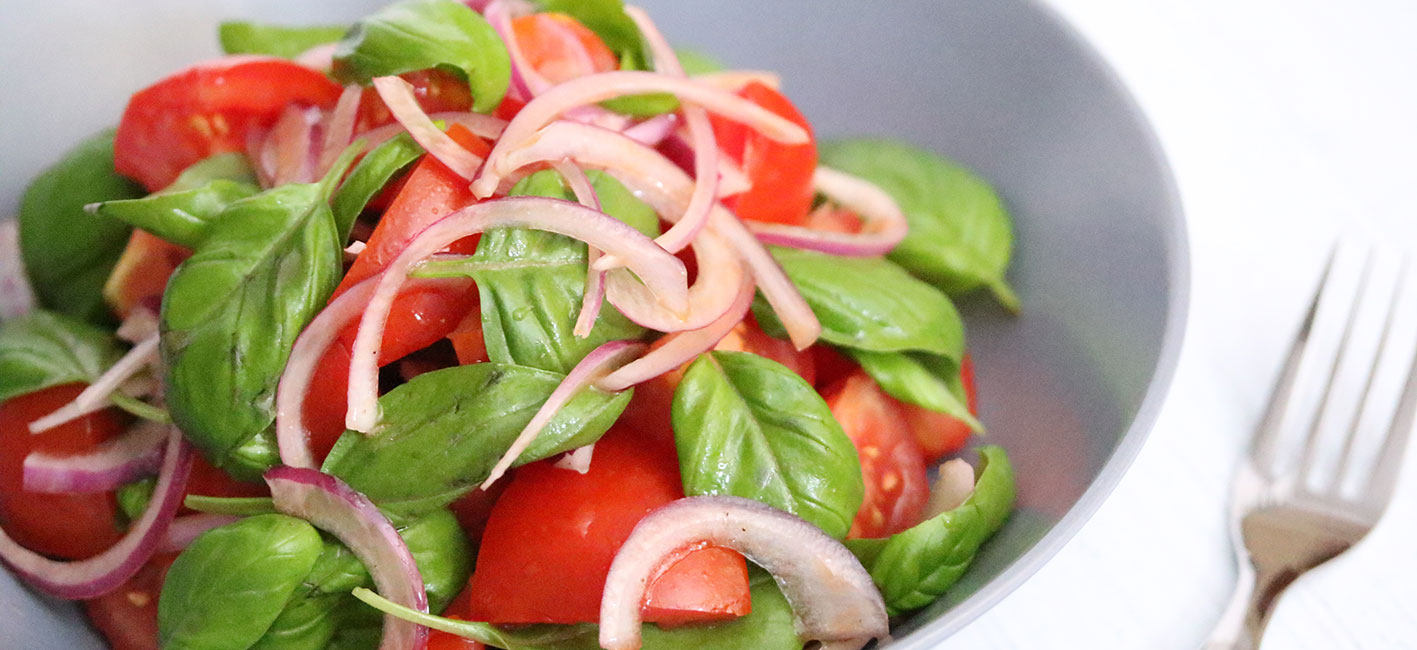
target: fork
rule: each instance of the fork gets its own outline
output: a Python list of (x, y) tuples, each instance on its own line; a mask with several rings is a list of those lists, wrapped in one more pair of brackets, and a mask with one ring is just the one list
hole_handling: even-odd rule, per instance
[[(1389, 300), (1376, 355), (1368, 369), (1353, 417), (1344, 432), (1336, 476), (1322, 475), (1317, 466), (1323, 437), (1319, 430), (1334, 402), (1334, 388), (1345, 357), (1354, 354), (1354, 324), (1366, 293), (1372, 258), (1367, 260), (1341, 336), (1340, 349), (1332, 363), (1318, 409), (1301, 444), (1285, 443), (1285, 415), (1294, 394), (1302, 358), (1317, 352), (1307, 351), (1321, 300), (1336, 292), (1331, 256), (1312, 304), (1288, 355), (1247, 457), (1238, 468), (1231, 493), (1230, 534), (1237, 559), (1239, 578), (1235, 593), (1207, 642), (1204, 650), (1255, 650), (1281, 595), (1300, 575), (1340, 555), (1363, 538), (1376, 525), (1392, 495), (1417, 408), (1417, 366), (1410, 370), (1394, 413), (1387, 424), (1375, 463), (1365, 475), (1352, 468), (1356, 434), (1365, 412), (1385, 405), (1368, 403), (1378, 370), (1384, 363), (1406, 274), (1406, 264)], [(1342, 490), (1345, 474), (1362, 483), (1354, 493)], [(1282, 468), (1280, 463), (1298, 453), (1298, 462)]]

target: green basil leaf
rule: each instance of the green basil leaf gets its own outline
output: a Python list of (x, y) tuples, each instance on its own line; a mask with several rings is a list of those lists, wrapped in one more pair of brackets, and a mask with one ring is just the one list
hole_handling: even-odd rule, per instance
[(177, 268), (169, 281), (161, 309), (161, 353), (166, 366), (166, 399), (175, 424), (217, 465), (240, 478), (255, 477), (277, 461), (271, 427), (274, 420), (274, 392), (296, 336), (325, 304), (337, 283), (342, 267), (342, 245), (337, 239), (328, 200), (331, 183), (348, 169), (348, 155), (321, 184), (289, 184), (231, 204), (214, 222), (194, 255)]
[[(650, 623), (642, 626), (642, 650), (801, 650), (804, 641), (796, 634), (792, 609), (770, 575), (760, 570), (753, 570), (750, 581), (752, 609), (748, 615), (723, 623), (680, 626), (666, 629)], [(479, 622), (469, 622), (428, 615), (395, 604), (366, 589), (355, 590), (355, 596), (380, 611), (439, 630), (479, 641), (487, 645), (508, 650), (599, 650), (598, 626), (593, 624), (561, 625), (533, 625), (514, 627), (501, 627)]]
[(470, 82), (474, 111), (486, 113), (495, 108), (506, 94), (510, 80), (510, 62), (506, 47), (496, 32), (479, 13), (454, 0), (405, 0), (386, 7), (356, 23), (338, 44), (334, 57), (333, 75), (342, 82), (366, 85), (375, 77), (400, 74), (437, 67), (454, 70)]
[[(964, 347), (963, 323), (952, 302), (939, 290), (913, 277), (899, 266), (880, 258), (851, 258), (795, 249), (773, 247), (772, 252), (822, 324), (822, 340), (839, 346), (870, 351), (922, 351), (960, 362)], [(766, 332), (775, 336), (786, 336), (772, 309), (761, 297), (753, 305), (754, 314)]]
[(979, 448), (981, 466), (977, 468), (975, 490), (963, 504), (889, 538), (865, 540), (847, 540), (847, 545), (862, 561), (882, 593), (890, 615), (897, 616), (926, 606), (933, 602), (960, 578), (973, 560), (980, 546), (1004, 524), (1012, 510), (1016, 492), (1012, 467), (1004, 450), (994, 445)]
[(195, 248), (205, 236), (211, 221), (233, 202), (259, 193), (258, 181), (245, 156), (237, 152), (210, 157), (195, 164), (183, 171), (173, 183), (162, 191), (143, 198), (109, 201), (87, 206), (90, 213), (130, 224), (178, 245)]
[(782, 364), (750, 353), (718, 351), (703, 355), (688, 368), (674, 395), (671, 412), (685, 495), (733, 495), (757, 500), (805, 519), (839, 540), (844, 537), (863, 501), (864, 488), (858, 452), (813, 386)]
[[(381, 397), (382, 422), (370, 436), (346, 433), (343, 447), (327, 459), (324, 470), (337, 476), (378, 504), (388, 514), (406, 520), (445, 506), (483, 481), (499, 458), (565, 376), (556, 373), (496, 362), (453, 367), (420, 375)], [(591, 389), (582, 392), (558, 412), (532, 445), (520, 457), (517, 464), (532, 462), (595, 441), (612, 425), (629, 401), (630, 390), (614, 395)]]
[(384, 142), (366, 154), (350, 173), (336, 194), (331, 206), (340, 242), (347, 242), (357, 219), (369, 202), (403, 171), (408, 168), (424, 154), (423, 149), (405, 132)]
[(341, 627), (325, 650), (376, 650), (382, 638), (382, 624), (371, 627)]
[[(607, 302), (588, 337), (580, 338), (572, 333), (583, 301), (587, 269), (587, 245), (563, 235), (536, 230), (501, 228), (484, 232), (475, 255), (469, 260), (427, 265), (421, 274), (466, 275), (478, 284), (485, 344), (490, 360), (566, 373), (593, 349), (611, 340), (637, 339), (645, 335), (646, 329), (631, 322)], [(658, 219), (656, 213), (610, 176), (596, 171), (589, 174), (604, 211), (652, 236), (657, 235)], [(548, 169), (525, 178), (510, 191), (513, 196), (544, 196), (569, 200), (572, 196), (557, 173)]]
[(852, 139), (821, 143), (820, 150), (821, 163), (876, 183), (896, 200), (910, 223), (908, 237), (889, 254), (889, 258), (952, 295), (983, 287), (988, 287), (1003, 306), (1016, 313), (1020, 301), (1004, 279), (1013, 247), (1012, 219), (1000, 196), (984, 180), (958, 164), (905, 143), (879, 139)]
[(723, 71), (727, 68), (720, 60), (708, 54), (695, 50), (676, 48), (676, 54), (682, 67), (687, 75), (698, 75)]
[(259, 186), (259, 180), (246, 155), (234, 152), (212, 156), (195, 163), (182, 171), (177, 178), (167, 187), (163, 189), (164, 193), (187, 191), (200, 188), (214, 181), (223, 180), (254, 186)]
[(20, 247), (25, 269), (41, 306), (88, 321), (107, 322), (113, 320), (102, 297), (102, 288), (128, 241), (130, 229), (126, 224), (89, 213), (83, 208), (90, 203), (140, 197), (146, 194), (142, 187), (118, 174), (114, 169), (113, 130), (109, 129), (83, 141), (33, 181), (25, 191), (18, 216)]
[(219, 27), (219, 39), (223, 52), (229, 55), (238, 54), (258, 54), (293, 59), (313, 47), (339, 41), (347, 31), (347, 26), (305, 26), (297, 27), (246, 22), (222, 22)]
[(128, 483), (118, 488), (115, 492), (115, 497), (120, 511), (127, 522), (131, 522), (137, 520), (147, 508), (155, 489), (157, 479), (150, 477)]
[(273, 501), (270, 497), (224, 497), (188, 494), (184, 499), (184, 507), (203, 513), (245, 516), (275, 513)]
[(79, 382), (90, 383), (95, 380), (121, 357), (122, 352), (110, 334), (92, 325), (59, 313), (37, 310), (21, 317), (0, 323), (0, 401), (62, 384)]
[(338, 596), (326, 596), (318, 598), (294, 597), (290, 599), (263, 635), (247, 650), (324, 650), (335, 635), (339, 622), (336, 612), (342, 599)]
[(261, 637), (281, 613), (285, 603), (312, 568), (323, 547), (319, 532), (303, 520), (281, 515), (264, 515), (245, 519), (204, 533), (180, 555), (167, 575), (158, 604), (158, 623), (161, 646), (167, 650), (246, 650)]
[(969, 410), (965, 394), (959, 365), (948, 359), (917, 353), (887, 352), (875, 352), (845, 348), (844, 352), (855, 360), (877, 383), (885, 392), (904, 402), (949, 415), (965, 422), (976, 432), (983, 432), (983, 426)]

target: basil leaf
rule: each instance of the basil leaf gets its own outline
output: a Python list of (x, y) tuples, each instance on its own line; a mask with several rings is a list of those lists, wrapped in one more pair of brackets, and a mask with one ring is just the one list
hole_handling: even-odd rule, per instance
[(328, 203), (330, 179), (339, 179), (348, 167), (348, 155), (321, 184), (289, 184), (231, 204), (211, 226), (199, 249), (171, 275), (161, 309), (161, 354), (166, 367), (166, 399), (175, 424), (218, 465), (239, 478), (253, 477), (278, 461), (270, 428), (274, 420), (274, 392), (294, 341), (301, 330), (326, 303), (337, 282), (342, 268), (342, 253)]
[(335, 195), (331, 206), (340, 242), (347, 242), (357, 219), (369, 202), (403, 171), (408, 168), (424, 154), (423, 149), (405, 132), (379, 145), (365, 155), (350, 173)]
[(161, 647), (168, 650), (246, 650), (260, 638), (280, 614), (285, 603), (311, 569), (322, 550), (322, 541), (316, 529), (300, 519), (279, 515), (264, 515), (245, 519), (204, 533), (177, 558), (167, 575), (158, 604), (158, 627)]
[(965, 422), (976, 432), (983, 432), (983, 426), (968, 409), (959, 365), (948, 359), (916, 353), (886, 352), (873, 352), (846, 348), (844, 352), (855, 360), (877, 383), (885, 392), (904, 402), (949, 415)]
[[(750, 581), (752, 608), (748, 615), (722, 623), (679, 626), (665, 629), (653, 624), (642, 624), (642, 650), (801, 650), (803, 642), (795, 630), (792, 608), (770, 575), (760, 570), (753, 570)], [(532, 625), (513, 627), (500, 627), (485, 623), (456, 620), (421, 613), (395, 604), (366, 589), (355, 591), (355, 596), (383, 612), (439, 630), (477, 640), (487, 645), (508, 650), (599, 650), (598, 626), (593, 624), (559, 625)]]
[[(920, 351), (942, 356), (957, 362), (962, 358), (964, 342), (963, 324), (953, 304), (942, 292), (912, 276), (899, 266), (880, 258), (851, 258), (795, 249), (774, 247), (770, 249), (822, 324), (822, 340), (839, 346), (870, 351)], [(753, 311), (759, 323), (770, 335), (786, 336), (771, 307), (760, 298), (754, 302)]]
[(245, 516), (275, 513), (273, 501), (270, 497), (225, 497), (189, 494), (185, 496), (183, 505), (187, 508), (199, 512), (214, 514)]
[[(568, 372), (591, 350), (609, 341), (640, 338), (647, 332), (606, 303), (588, 337), (579, 338), (573, 332), (583, 301), (587, 270), (587, 246), (583, 242), (561, 235), (538, 230), (501, 228), (484, 232), (475, 255), (470, 260), (426, 265), (422, 274), (467, 275), (478, 284), (484, 338), (490, 361), (511, 363), (562, 373)], [(657, 233), (658, 219), (655, 212), (613, 178), (597, 171), (589, 175), (605, 212), (653, 236)], [(548, 169), (525, 178), (510, 191), (512, 196), (544, 196), (569, 200), (570, 194), (557, 173)]]
[(259, 193), (258, 181), (245, 156), (236, 152), (210, 157), (185, 169), (170, 186), (159, 192), (143, 198), (109, 201), (87, 206), (91, 213), (135, 226), (170, 242), (194, 249), (205, 235), (211, 221), (232, 202)]
[(147, 508), (155, 491), (156, 478), (150, 477), (128, 483), (121, 486), (115, 491), (115, 498), (120, 511), (125, 521), (130, 522), (137, 520)]
[(92, 383), (123, 355), (113, 338), (106, 332), (92, 325), (58, 313), (36, 310), (24, 316), (0, 323), (0, 401), (58, 385), (77, 382)]
[[(325, 471), (341, 478), (393, 516), (405, 520), (439, 509), (481, 483), (499, 458), (565, 376), (528, 367), (491, 362), (448, 368), (420, 375), (381, 397), (382, 422), (370, 436), (348, 433), (325, 463)], [(593, 442), (611, 426), (630, 400), (630, 390), (613, 395), (589, 388), (560, 410), (516, 464), (531, 462)]]
[(909, 235), (887, 257), (952, 295), (987, 286), (1004, 307), (1018, 312), (1019, 300), (1004, 277), (1013, 249), (1012, 219), (1000, 196), (982, 179), (960, 165), (902, 142), (878, 139), (850, 139), (820, 144), (821, 163), (875, 183), (897, 200), (909, 223)]
[(33, 181), (25, 191), (18, 216), (21, 255), (39, 305), (87, 321), (106, 322), (113, 320), (101, 295), (103, 285), (127, 244), (130, 228), (125, 224), (86, 212), (83, 207), (94, 202), (141, 197), (146, 194), (142, 187), (118, 174), (114, 169), (113, 130), (109, 129), (83, 141)]
[(837, 539), (844, 538), (865, 496), (860, 461), (854, 446), (815, 389), (792, 370), (772, 360), (748, 353), (718, 351), (703, 355), (689, 367), (674, 394), (671, 412), (685, 495), (730, 495), (751, 498), (806, 519)]
[(676, 49), (676, 54), (682, 67), (687, 75), (693, 75), (706, 74), (725, 70), (726, 66), (718, 59), (710, 55), (696, 50)]
[(596, 34), (610, 50), (622, 56), (629, 52), (638, 57), (640, 61), (648, 61), (649, 57), (644, 40), (637, 25), (624, 11), (625, 6), (623, 0), (540, 0), (539, 4), (542, 11), (562, 13), (572, 17)]
[(219, 27), (219, 40), (224, 54), (258, 54), (293, 59), (313, 47), (339, 41), (348, 29), (343, 26), (309, 26), (297, 27), (246, 22), (222, 22)]
[(496, 32), (479, 13), (454, 0), (406, 0), (386, 7), (356, 23), (338, 44), (334, 57), (333, 75), (343, 83), (369, 84), (372, 78), (439, 67), (456, 71), (470, 83), (474, 111), (486, 113), (495, 108), (507, 92), (510, 80), (510, 62), (506, 47)]
[(862, 561), (881, 591), (891, 616), (897, 616), (926, 606), (933, 602), (960, 578), (973, 560), (980, 546), (1002, 526), (1012, 510), (1016, 492), (1012, 467), (1003, 449), (995, 445), (979, 448), (981, 466), (976, 469), (976, 489), (963, 504), (900, 533), (884, 539), (849, 540), (845, 543)]

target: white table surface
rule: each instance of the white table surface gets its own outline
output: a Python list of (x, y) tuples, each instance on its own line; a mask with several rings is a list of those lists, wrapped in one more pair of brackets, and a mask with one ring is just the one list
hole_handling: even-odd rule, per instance
[[(1179, 371), (1156, 428), (1133, 468), (1099, 512), (1061, 553), (1015, 593), (941, 647), (965, 649), (1022, 648), (1191, 649), (1198, 648), (1229, 595), (1234, 574), (1224, 516), (1230, 472), (1263, 408), (1271, 383), (1335, 235), (1354, 234), (1411, 250), (1417, 237), (1417, 4), (1409, 0), (1049, 0), (1111, 61), (1154, 123), (1176, 173), (1189, 222), (1193, 275), (1191, 311)], [(1272, 623), (1264, 649), (1417, 648), (1417, 453), (1408, 453), (1408, 471), (1382, 524), (1354, 550), (1305, 577), (1288, 592)]]

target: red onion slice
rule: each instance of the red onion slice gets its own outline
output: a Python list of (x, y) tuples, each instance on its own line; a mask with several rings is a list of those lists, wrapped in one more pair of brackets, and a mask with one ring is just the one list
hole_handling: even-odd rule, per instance
[(858, 214), (866, 221), (860, 233), (838, 233), (782, 224), (747, 222), (746, 227), (765, 243), (818, 251), (837, 255), (862, 257), (883, 255), (893, 249), (908, 234), (908, 223), (900, 208), (891, 196), (869, 181), (827, 167), (818, 167), (814, 176), (815, 188), (830, 200)]
[[(276, 467), (265, 474), (277, 512), (303, 519), (339, 538), (367, 568), (380, 594), (396, 603), (423, 613), (428, 613), (428, 602), (422, 577), (407, 545), (390, 522), (369, 499), (333, 476), (308, 468)], [(427, 646), (427, 628), (386, 615), (379, 650), (421, 650)]]
[(733, 304), (719, 319), (700, 329), (670, 334), (644, 356), (627, 364), (596, 382), (597, 387), (608, 392), (616, 392), (654, 378), (680, 367), (700, 354), (711, 349), (745, 317), (751, 305), (754, 294), (754, 287), (750, 278), (744, 275), (740, 281), (739, 293)]
[(506, 154), (529, 143), (540, 129), (570, 109), (622, 96), (652, 93), (669, 93), (758, 130), (771, 139), (788, 144), (805, 143), (810, 137), (799, 125), (732, 93), (687, 80), (657, 73), (638, 71), (612, 71), (578, 78), (557, 85), (528, 103), (509, 124), (501, 139), (495, 145), (481, 174), (471, 186), (477, 197), (493, 196), (503, 176), (516, 169), (507, 167), (502, 159)]
[(531, 9), (523, 3), (506, 0), (494, 0), (485, 5), (483, 11), (484, 17), (501, 38), (508, 51), (510, 62), (511, 76), (508, 95), (516, 99), (526, 101), (548, 88), (551, 84), (533, 68), (527, 60), (513, 29), (512, 20), (514, 16), (524, 15)]
[(640, 646), (640, 610), (648, 584), (685, 552), (705, 543), (738, 551), (771, 574), (792, 607), (798, 636), (845, 650), (857, 650), (874, 638), (885, 638), (890, 630), (885, 605), (869, 574), (846, 547), (806, 521), (753, 500), (726, 496), (701, 496), (677, 500), (652, 512), (640, 521), (615, 556), (606, 580), (600, 612), (600, 645), (608, 650), (637, 650)]
[(648, 119), (623, 129), (623, 134), (636, 141), (651, 147), (656, 146), (671, 136), (678, 128), (682, 119), (677, 113), (666, 113)]
[(531, 445), (535, 438), (559, 411), (584, 389), (592, 385), (597, 379), (635, 358), (645, 349), (644, 345), (628, 341), (612, 341), (598, 347), (583, 358), (567, 375), (547, 399), (493, 468), (487, 479), (481, 485), (481, 489), (486, 490), (508, 470), (516, 459)]
[(352, 141), (363, 91), (359, 85), (350, 85), (344, 89), (328, 118), (324, 130), (324, 139), (314, 175), (323, 176), (329, 170), (342, 152)]
[(30, 423), (29, 430), (35, 435), (110, 406), (109, 397), (126, 382), (158, 359), (159, 336), (153, 335), (133, 347), (108, 370), (76, 396), (74, 400), (53, 412)]
[(30, 585), (49, 595), (74, 600), (95, 598), (113, 590), (137, 573), (159, 546), (182, 500), (191, 466), (192, 453), (179, 430), (171, 427), (153, 498), (142, 515), (116, 544), (97, 556), (84, 560), (68, 562), (52, 560), (20, 546), (0, 529), (0, 559)]
[[(594, 247), (588, 247), (587, 256), (587, 275), (581, 309), (573, 329), (573, 335), (582, 338), (588, 337), (601, 310), (605, 291), (605, 272), (596, 270), (593, 265), (602, 255), (600, 251)], [(551, 163), (553, 169), (562, 176), (575, 195), (578, 202), (590, 209), (601, 211), (601, 205), (590, 180), (583, 170), (571, 161), (562, 159)]]
[(160, 465), (163, 442), (168, 438), (168, 425), (141, 420), (121, 436), (100, 445), (89, 453), (76, 456), (55, 455), (43, 452), (31, 452), (23, 461), (22, 488), (29, 492), (52, 494), (85, 494), (108, 492), (157, 469)]
[(720, 182), (719, 183), (719, 198), (734, 196), (747, 191), (751, 187), (752, 182), (744, 171), (731, 160), (725, 157), (721, 157), (719, 167)]
[[(494, 140), (499, 137), (506, 125), (505, 121), (492, 116), (474, 113), (453, 111), (428, 114), (430, 121), (441, 121), (449, 125), (454, 124), (462, 125), (474, 134), (485, 139)], [(408, 132), (405, 126), (397, 122), (372, 129), (358, 135), (363, 142), (367, 151), (400, 134)]]
[(314, 180), (316, 163), (312, 158), (311, 149), (314, 141), (315, 125), (319, 122), (321, 115), (319, 108), (298, 106), (292, 104), (283, 111), (267, 138), (262, 159), (268, 162), (269, 184), (274, 187), (290, 183), (308, 183)]
[(159, 317), (156, 305), (140, 303), (134, 306), (120, 324), (115, 333), (116, 337), (131, 344), (138, 344), (148, 339), (157, 337), (159, 333)]
[(464, 178), (472, 179), (483, 162), (482, 158), (470, 152), (437, 127), (418, 103), (412, 85), (397, 76), (386, 76), (373, 79), (372, 84), (397, 122), (405, 128), (417, 143), (451, 170)]
[(156, 552), (161, 553), (173, 553), (183, 551), (198, 537), (210, 530), (238, 521), (241, 517), (230, 515), (200, 513), (176, 517), (169, 526), (166, 534)]
[(676, 332), (703, 328), (716, 320), (729, 309), (738, 291), (738, 286), (747, 275), (740, 257), (726, 240), (715, 231), (709, 230), (701, 233), (691, 244), (700, 270), (695, 282), (689, 289), (689, 311), (684, 317), (674, 313), (659, 303), (640, 281), (623, 269), (610, 272), (607, 281), (606, 296), (628, 319), (642, 326), (661, 332)]
[(12, 218), (0, 222), (0, 322), (20, 317), (30, 312), (34, 305), (33, 291), (24, 270), (19, 244), (18, 221)]
[(593, 457), (595, 442), (567, 452), (553, 465), (558, 468), (573, 471), (583, 475), (588, 473)]
[(393, 300), (413, 266), (459, 239), (497, 227), (522, 227), (557, 233), (584, 241), (591, 246), (623, 256), (631, 270), (644, 280), (657, 299), (676, 312), (688, 310), (687, 274), (682, 262), (662, 249), (640, 232), (618, 220), (580, 205), (560, 200), (535, 197), (516, 197), (484, 202), (456, 211), (432, 224), (418, 234), (388, 266), (379, 281), (361, 320), (351, 357), (347, 427), (356, 431), (370, 432), (379, 419), (377, 355)]
[(956, 508), (963, 504), (974, 492), (976, 477), (973, 467), (965, 460), (956, 458), (946, 462), (940, 466), (937, 480), (931, 488), (929, 500), (922, 519), (930, 519), (938, 515)]

